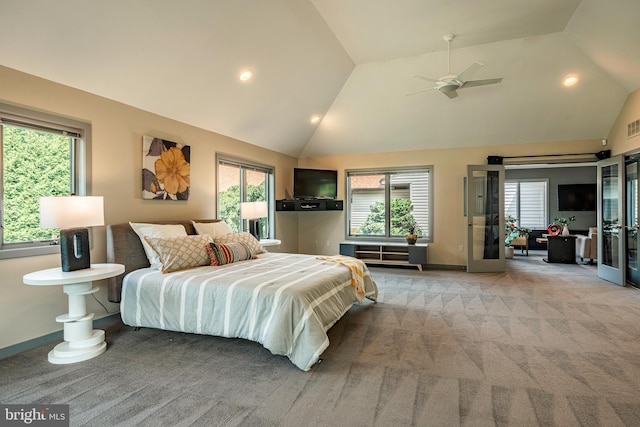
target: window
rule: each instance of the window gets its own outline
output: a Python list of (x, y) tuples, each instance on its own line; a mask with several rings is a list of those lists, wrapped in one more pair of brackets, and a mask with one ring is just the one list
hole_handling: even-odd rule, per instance
[(2, 166), (2, 209), (0, 213), (2, 218), (0, 258), (8, 258), (58, 252), (60, 247), (51, 245), (57, 238), (58, 230), (40, 229), (39, 198), (43, 196), (58, 196), (74, 194), (86, 195), (89, 175), (86, 160), (88, 156), (90, 128), (88, 124), (4, 104), (0, 104), (0, 159)]
[(418, 235), (421, 240), (431, 241), (432, 235), (432, 192), (431, 167), (425, 167), (384, 170), (347, 171), (347, 196), (348, 223), (347, 236), (352, 237), (388, 238), (390, 239), (404, 237), (411, 225), (419, 226)]
[(519, 227), (534, 229), (546, 229), (548, 225), (548, 184), (547, 180), (505, 180), (505, 216), (510, 216), (517, 218)]
[(0, 258), (11, 258), (59, 252), (59, 247), (51, 244), (57, 240), (57, 230), (44, 230), (40, 228), (40, 196), (58, 196), (74, 194), (87, 195), (90, 170), (86, 159), (90, 156), (89, 143), (91, 129), (89, 124), (65, 118), (0, 103), (0, 157), (2, 180), (2, 208), (0, 214), (2, 225), (0, 229)]
[(234, 232), (248, 231), (248, 221), (243, 221), (240, 217), (240, 202), (266, 201), (268, 206), (268, 216), (259, 220), (260, 236), (267, 238), (274, 238), (273, 208), (274, 204), (274, 177), (273, 168), (223, 156), (218, 156), (218, 169), (217, 173), (218, 179), (218, 192), (217, 196), (218, 218), (222, 219), (231, 227)]

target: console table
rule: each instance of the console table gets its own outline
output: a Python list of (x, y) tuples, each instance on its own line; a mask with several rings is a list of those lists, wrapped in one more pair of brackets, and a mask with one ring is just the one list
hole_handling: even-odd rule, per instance
[(424, 243), (419, 243), (411, 245), (404, 243), (364, 242), (342, 242), (340, 245), (340, 254), (357, 258), (368, 264), (386, 264), (412, 266), (416, 266), (421, 272), (427, 263), (427, 252), (428, 244)]
[(86, 296), (100, 290), (92, 285), (93, 281), (109, 278), (124, 273), (125, 268), (122, 264), (106, 263), (104, 264), (91, 264), (91, 268), (67, 272), (63, 272), (61, 268), (55, 268), (33, 272), (23, 276), (23, 282), (28, 285), (39, 286), (47, 286), (62, 285), (64, 293), (68, 295), (69, 313), (56, 316), (56, 322), (63, 323), (64, 341), (49, 352), (48, 357), (49, 362), (55, 364), (65, 364), (78, 362), (90, 359), (103, 353), (106, 349), (105, 334), (103, 330), (92, 330), (94, 313), (86, 313)]

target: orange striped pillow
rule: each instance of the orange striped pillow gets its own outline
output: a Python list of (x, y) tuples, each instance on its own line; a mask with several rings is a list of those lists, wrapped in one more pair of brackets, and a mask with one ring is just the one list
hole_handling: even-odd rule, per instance
[(247, 244), (242, 242), (233, 242), (231, 243), (223, 244), (209, 243), (206, 247), (212, 266), (218, 266), (240, 261), (254, 259), (255, 257)]
[(234, 242), (238, 242), (245, 243), (255, 255), (267, 252), (266, 250), (259, 242), (254, 236), (247, 232), (240, 232), (238, 233), (230, 233), (222, 235), (214, 236), (213, 237), (214, 242), (218, 244), (228, 244)]

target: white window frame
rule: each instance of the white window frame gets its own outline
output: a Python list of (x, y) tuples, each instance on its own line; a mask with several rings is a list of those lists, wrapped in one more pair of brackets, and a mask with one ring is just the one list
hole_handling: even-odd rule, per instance
[[(90, 195), (91, 169), (91, 124), (84, 122), (8, 104), (0, 103), (0, 125), (5, 124), (30, 128), (38, 130), (47, 130), (59, 133), (64, 132), (77, 135), (74, 145), (71, 149), (72, 167), (72, 178), (71, 189), (78, 195)], [(46, 241), (13, 243), (5, 245), (2, 233), (0, 229), (0, 259), (6, 259), (58, 253), (60, 252), (59, 245), (52, 240)], [(0, 174), (4, 173), (2, 132), (0, 128)], [(0, 221), (4, 225), (4, 205), (0, 210)], [(5, 199), (0, 187), (0, 203)]]

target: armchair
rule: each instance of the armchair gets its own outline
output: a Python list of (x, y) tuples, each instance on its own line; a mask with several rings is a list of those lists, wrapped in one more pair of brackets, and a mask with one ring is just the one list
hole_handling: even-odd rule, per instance
[(597, 255), (598, 241), (598, 235), (596, 227), (590, 227), (587, 236), (581, 235), (576, 235), (576, 255), (580, 257), (583, 262), (585, 258), (589, 259), (589, 263), (592, 264), (594, 260), (597, 260), (598, 254)]

